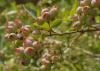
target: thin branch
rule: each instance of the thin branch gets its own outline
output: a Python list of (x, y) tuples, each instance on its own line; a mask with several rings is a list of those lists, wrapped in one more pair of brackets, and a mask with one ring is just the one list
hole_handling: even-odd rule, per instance
[(49, 33), (50, 37), (52, 35), (51, 32), (51, 28), (50, 21), (48, 21), (49, 28), (50, 30), (49, 29), (50, 35)]
[(86, 49), (75, 47), (77, 48), (71, 48), (73, 49), (77, 49), (84, 53), (90, 57), (96, 60), (100, 61), (100, 54), (96, 54), (88, 50), (84, 50)]
[(70, 34), (80, 33), (91, 32), (100, 31), (100, 29), (85, 29), (81, 30), (73, 31), (62, 33), (56, 33), (58, 32), (52, 33), (52, 35), (56, 35), (60, 36)]

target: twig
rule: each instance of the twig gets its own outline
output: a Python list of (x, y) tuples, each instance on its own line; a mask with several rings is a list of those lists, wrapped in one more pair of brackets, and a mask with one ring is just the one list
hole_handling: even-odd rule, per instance
[(56, 33), (58, 32), (52, 33), (52, 35), (56, 35), (60, 36), (70, 34), (80, 33), (91, 32), (100, 31), (100, 29), (85, 29), (81, 30), (73, 31), (62, 33)]
[(96, 60), (100, 61), (100, 54), (94, 54), (93, 52), (80, 48), (76, 48), (82, 51), (84, 53), (90, 57), (91, 57)]
[(51, 28), (50, 21), (48, 21), (49, 28), (50, 30), (49, 29), (50, 35), (49, 33), (50, 37), (52, 35), (51, 32)]

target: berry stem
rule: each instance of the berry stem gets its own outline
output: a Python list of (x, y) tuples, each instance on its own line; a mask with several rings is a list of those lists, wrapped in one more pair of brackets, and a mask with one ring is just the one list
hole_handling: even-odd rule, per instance
[(73, 31), (61, 33), (58, 33), (56, 32), (49, 35), (56, 35), (60, 36), (69, 34), (82, 33), (89, 32), (93, 32), (100, 31), (100, 29), (83, 29), (81, 30)]
[(51, 31), (52, 33), (51, 28), (50, 21), (48, 21), (49, 29), (49, 35), (52, 36), (52, 34)]

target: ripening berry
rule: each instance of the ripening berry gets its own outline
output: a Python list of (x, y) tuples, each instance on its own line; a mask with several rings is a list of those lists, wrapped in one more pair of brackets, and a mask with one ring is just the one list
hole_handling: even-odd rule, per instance
[(10, 33), (9, 35), (9, 39), (14, 40), (18, 37), (17, 36), (15, 33)]
[(38, 23), (36, 24), (42, 24), (44, 21), (43, 17), (39, 16), (41, 17), (38, 17), (34, 20)]
[(78, 14), (74, 14), (72, 17), (73, 20), (76, 21), (80, 18), (79, 17)]
[(10, 33), (13, 32), (14, 28), (13, 26), (7, 26), (6, 31), (8, 32), (6, 33)]
[(50, 15), (50, 13), (48, 12), (44, 12), (42, 16), (44, 20), (45, 20), (49, 19)]
[(49, 12), (49, 9), (48, 8), (44, 8), (43, 10), (42, 8), (41, 14), (44, 14), (45, 12)]
[(81, 25), (80, 21), (77, 21), (73, 23), (72, 26), (75, 30), (76, 29), (80, 28), (80, 23)]
[(88, 6), (84, 6), (82, 9), (83, 14), (84, 13), (88, 13), (90, 9), (90, 7)]
[(50, 61), (48, 59), (44, 58), (41, 59), (41, 64), (48, 65), (46, 64), (50, 64)]
[(20, 48), (16, 48), (16, 53), (19, 54), (23, 53), (24, 52), (24, 48), (22, 47), (18, 47)]
[(6, 31), (8, 32), (12, 32), (15, 28), (15, 23), (12, 21), (8, 21), (6, 27)]
[(23, 40), (24, 38), (24, 37), (23, 33), (19, 33), (18, 32), (17, 37), (19, 40)]
[(25, 39), (23, 45), (25, 47), (27, 47), (32, 46), (33, 40), (33, 38), (31, 37), (29, 37)]
[(39, 41), (34, 41), (32, 45), (34, 46), (32, 47), (39, 48), (42, 46), (42, 43)]
[(17, 39), (17, 35), (14, 33), (9, 33), (11, 34), (6, 34), (4, 37), (8, 40), (16, 40)]
[(20, 19), (15, 19), (15, 23), (17, 24), (21, 24), (22, 23)]
[(9, 26), (14, 26), (15, 23), (12, 21), (8, 21), (7, 24)]
[(25, 25), (24, 27), (23, 25), (21, 29), (22, 33), (27, 34), (31, 31), (31, 29), (30, 25)]
[(15, 19), (15, 22), (14, 20), (16, 27), (17, 27), (21, 26), (22, 22), (20, 19)]
[(80, 14), (82, 13), (82, 7), (78, 7), (76, 11), (79, 15)]
[(10, 25), (6, 27), (8, 28), (6, 29), (10, 29), (9, 30), (14, 28), (14, 27)]
[(91, 3), (92, 5), (96, 6), (100, 6), (100, 0), (92, 0)]
[(32, 34), (35, 35), (40, 35), (41, 34), (40, 30), (36, 29), (32, 31)]
[(34, 51), (33, 47), (26, 47), (24, 51), (24, 53), (29, 55), (33, 55)]

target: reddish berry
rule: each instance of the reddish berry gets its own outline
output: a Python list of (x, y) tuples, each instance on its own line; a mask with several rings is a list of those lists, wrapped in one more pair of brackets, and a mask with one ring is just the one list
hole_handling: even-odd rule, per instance
[(46, 20), (50, 17), (50, 13), (48, 12), (44, 12), (43, 17), (44, 20)]
[(23, 26), (21, 29), (22, 32), (25, 33), (30, 31), (30, 26), (29, 28), (26, 24), (26, 26)]
[(6, 27), (6, 31), (8, 32), (12, 32), (15, 27), (15, 23), (12, 21), (8, 21)]
[(90, 8), (89, 6), (84, 6), (82, 10), (83, 13), (85, 13), (89, 12)]
[(15, 24), (16, 26), (20, 26), (22, 22), (21, 21), (20, 19), (15, 19)]
[(22, 47), (18, 47), (20, 48), (16, 48), (16, 53), (19, 54), (23, 53), (24, 52), (24, 48)]
[(24, 47), (27, 47), (32, 46), (33, 40), (33, 38), (31, 37), (29, 37), (25, 39), (24, 44), (23, 42)]
[(34, 51), (33, 47), (27, 47), (26, 49), (25, 47), (24, 53), (29, 54), (27, 55), (31, 55), (35, 52)]

